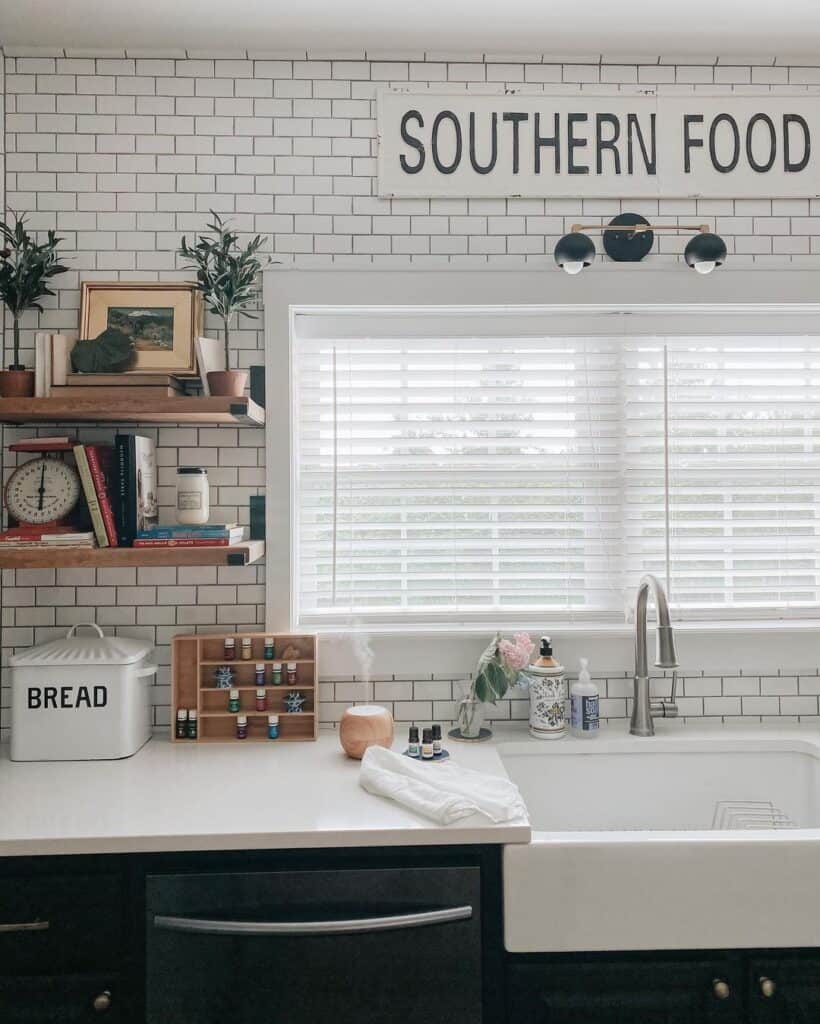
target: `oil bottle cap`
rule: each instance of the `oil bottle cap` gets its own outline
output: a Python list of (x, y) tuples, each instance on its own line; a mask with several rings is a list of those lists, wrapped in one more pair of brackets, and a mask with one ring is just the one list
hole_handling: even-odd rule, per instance
[(441, 728), (441, 724), (432, 724), (432, 736), (434, 740), (438, 739), (439, 741), (442, 737)]
[(424, 728), (422, 733), (423, 743), (428, 744), (432, 743), (432, 730), (429, 728)]
[(549, 636), (542, 636), (540, 643), (540, 656), (550, 656), (554, 653), (551, 644), (551, 640)]
[(417, 726), (409, 726), (409, 741), (418, 743), (419, 738), (419, 732)]

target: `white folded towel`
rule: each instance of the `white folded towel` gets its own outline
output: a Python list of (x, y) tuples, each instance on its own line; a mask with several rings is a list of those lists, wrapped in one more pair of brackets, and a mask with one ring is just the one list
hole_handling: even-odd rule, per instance
[(434, 765), (424, 764), (379, 746), (370, 746), (362, 758), (359, 780), (362, 787), (372, 794), (392, 799), (413, 811), (445, 825), (478, 812), (497, 824), (526, 816), (526, 808), (517, 786), (505, 778), (464, 768), (448, 762)]

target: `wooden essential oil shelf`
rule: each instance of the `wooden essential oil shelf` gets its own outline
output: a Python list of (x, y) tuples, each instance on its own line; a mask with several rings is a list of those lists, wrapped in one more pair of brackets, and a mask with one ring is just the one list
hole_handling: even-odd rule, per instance
[[(310, 634), (247, 633), (177, 635), (172, 641), (172, 700), (171, 719), (172, 739), (180, 743), (200, 743), (294, 742), (315, 740), (318, 732), (318, 709), (316, 705), (318, 688), (317, 638)], [(275, 663), (295, 662), (297, 666), (297, 682), (273, 685), (267, 672), (264, 687), (249, 684), (256, 664), (271, 665)], [(229, 690), (234, 688), (244, 695), (264, 688), (267, 700), (279, 705), (260, 711), (253, 706), (234, 712), (218, 706), (222, 700), (227, 701)], [(178, 709), (197, 710), (197, 738), (176, 740), (175, 730)], [(311, 707), (298, 712), (287, 712), (275, 698), (276, 691), (282, 691), (283, 699), (289, 692), (304, 691)], [(225, 659), (224, 640), (232, 638), (238, 651), (242, 640), (249, 637), (252, 644), (251, 658)], [(213, 685), (214, 668), (228, 665), (233, 671), (238, 684), (227, 688)], [(264, 639), (273, 637), (276, 651), (292, 648), (299, 653), (300, 657), (264, 659)], [(279, 736), (275, 741), (267, 737), (267, 717), (272, 714), (279, 716)], [(247, 716), (248, 734), (243, 740), (236, 737), (236, 719), (239, 714)]]

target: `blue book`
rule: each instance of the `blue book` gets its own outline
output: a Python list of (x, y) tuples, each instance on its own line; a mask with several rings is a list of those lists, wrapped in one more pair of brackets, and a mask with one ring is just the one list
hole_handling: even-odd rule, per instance
[(222, 538), (241, 534), (245, 528), (235, 526), (227, 527), (216, 524), (199, 527), (158, 527), (140, 531), (136, 536), (140, 539), (152, 540), (163, 539), (204, 538)]

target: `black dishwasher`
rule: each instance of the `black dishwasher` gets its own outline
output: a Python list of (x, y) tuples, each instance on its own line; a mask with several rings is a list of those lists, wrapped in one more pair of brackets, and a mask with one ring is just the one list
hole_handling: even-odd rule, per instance
[(480, 1024), (482, 1007), (480, 868), (462, 866), (183, 874), (154, 874), (146, 879), (147, 1024), (337, 1024), (391, 1024), (406, 1019), (423, 1019), (426, 1024)]

